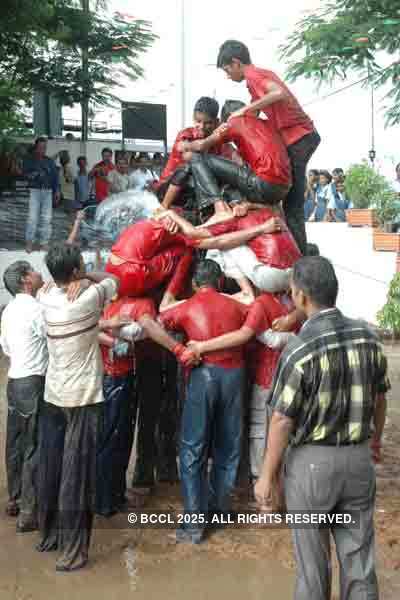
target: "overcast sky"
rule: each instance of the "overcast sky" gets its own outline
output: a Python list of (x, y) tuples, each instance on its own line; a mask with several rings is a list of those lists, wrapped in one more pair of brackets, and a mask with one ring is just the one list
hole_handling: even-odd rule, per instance
[[(184, 0), (185, 6), (185, 124), (190, 125), (193, 105), (197, 98), (203, 95), (215, 96), (221, 103), (227, 98), (249, 99), (245, 85), (229, 82), (223, 72), (215, 68), (218, 47), (226, 38), (240, 39), (249, 46), (253, 62), (258, 66), (269, 68), (284, 78), (286, 66), (279, 59), (278, 47), (294, 29), (296, 23), (305, 11), (312, 10), (321, 5), (320, 0), (282, 0), (274, 3), (249, 0), (243, 3), (232, 0)], [(182, 14), (180, 0), (149, 0), (135, 4), (126, 0), (110, 0), (110, 9), (149, 19), (160, 39), (140, 61), (145, 70), (145, 78), (130, 84), (119, 92), (122, 99), (166, 103), (168, 111), (168, 137), (171, 143), (182, 124), (181, 49)], [(309, 80), (300, 80), (290, 86), (314, 122), (323, 140), (310, 165), (317, 168), (347, 167), (351, 163), (367, 157), (371, 144), (371, 116), (369, 91), (357, 86), (323, 101), (322, 96), (357, 79), (355, 75), (350, 74), (347, 82), (337, 81), (332, 88), (325, 86), (318, 90)], [(376, 92), (376, 147), (378, 163), (386, 174), (391, 175), (393, 163), (400, 162), (398, 146), (399, 127), (384, 129), (382, 92)], [(107, 110), (103, 117), (112, 117)]]

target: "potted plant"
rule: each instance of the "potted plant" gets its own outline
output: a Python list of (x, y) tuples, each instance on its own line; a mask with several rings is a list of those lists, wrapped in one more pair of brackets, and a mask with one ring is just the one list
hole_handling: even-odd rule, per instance
[(373, 246), (375, 251), (389, 251), (400, 252), (400, 234), (396, 232), (394, 226), (400, 214), (400, 207), (397, 193), (392, 190), (390, 185), (386, 181), (386, 189), (382, 190), (375, 200), (377, 217), (380, 227), (373, 230)]
[(383, 307), (377, 314), (377, 320), (380, 327), (382, 328), (383, 332), (390, 332), (393, 339), (400, 337), (400, 273), (396, 273), (390, 284), (386, 303)]
[(373, 203), (382, 186), (382, 181), (384, 178), (365, 162), (352, 165), (348, 170), (346, 174), (345, 185), (346, 196), (351, 200), (353, 208), (346, 210), (346, 217), (347, 221), (350, 226), (368, 226), (373, 227), (377, 225), (377, 218)]

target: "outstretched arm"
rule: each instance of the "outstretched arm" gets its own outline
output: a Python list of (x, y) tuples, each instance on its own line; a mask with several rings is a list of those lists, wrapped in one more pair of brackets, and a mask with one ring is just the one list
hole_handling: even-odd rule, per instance
[(284, 226), (279, 218), (273, 217), (264, 223), (244, 230), (213, 237), (208, 237), (199, 241), (197, 247), (201, 249), (211, 249), (228, 250), (245, 244), (252, 239), (260, 235), (268, 233), (274, 233), (282, 231)]
[(256, 113), (261, 110), (274, 103), (285, 99), (289, 97), (288, 93), (281, 86), (275, 82), (270, 80), (265, 80), (265, 89), (268, 90), (262, 97), (246, 106), (236, 111), (230, 115), (229, 119), (236, 117), (243, 116), (249, 113)]

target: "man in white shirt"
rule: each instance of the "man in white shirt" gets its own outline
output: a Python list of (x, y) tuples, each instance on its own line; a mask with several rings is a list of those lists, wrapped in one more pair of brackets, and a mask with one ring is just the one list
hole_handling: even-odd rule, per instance
[(41, 275), (26, 261), (17, 261), (6, 269), (3, 276), (4, 285), (13, 298), (3, 311), (1, 322), (1, 344), (4, 352), (10, 359), (7, 390), (8, 407), (6, 453), (6, 464), (9, 500), (6, 509), (7, 515), (18, 516), (17, 525), (17, 532), (22, 533), (37, 529), (37, 509), (36, 476), (38, 460), (38, 413), (42, 405), (48, 357), (45, 326), (42, 308), (36, 299), (36, 295), (43, 282)]
[[(103, 401), (102, 383), (103, 379), (102, 359), (98, 342), (99, 322), (104, 307), (118, 292), (118, 279), (105, 273), (85, 273), (82, 257), (78, 248), (67, 244), (58, 244), (51, 247), (46, 256), (46, 265), (55, 282), (44, 287), (38, 297), (44, 309), (46, 322), (49, 354), (49, 365), (47, 374), (41, 428), (38, 502), (39, 527), (41, 539), (37, 549), (41, 551), (59, 550), (60, 554), (56, 566), (57, 571), (72, 571), (83, 567), (87, 562), (94, 510), (96, 475), (96, 454)], [(83, 286), (79, 281), (85, 278), (95, 285)]]

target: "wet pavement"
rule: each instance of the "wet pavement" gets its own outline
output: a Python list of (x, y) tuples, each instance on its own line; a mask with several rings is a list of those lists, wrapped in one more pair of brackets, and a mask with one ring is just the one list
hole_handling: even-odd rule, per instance
[[(34, 549), (38, 534), (15, 534), (15, 520), (5, 516), (6, 488), (4, 464), (5, 416), (5, 394), (6, 362), (0, 359), (0, 453), (1, 457), (0, 478), (0, 600), (82, 600), (117, 600), (157, 598), (180, 600), (225, 600), (250, 600), (264, 598), (288, 600), (292, 598), (294, 581), (294, 561), (289, 531), (280, 529), (238, 530), (228, 529), (215, 532), (201, 545), (188, 547), (171, 543), (169, 530), (147, 529), (132, 529), (128, 523), (127, 514), (119, 514), (109, 520), (98, 518), (94, 530), (89, 564), (84, 571), (69, 574), (55, 573), (55, 553), (41, 554)], [(398, 600), (400, 596), (400, 411), (399, 397), (400, 347), (388, 348), (393, 389), (389, 397), (389, 419), (385, 435), (385, 462), (377, 467), (378, 481), (378, 496), (376, 517), (378, 564), (382, 600)], [(163, 485), (149, 501), (149, 508), (174, 510), (180, 508), (179, 487)], [(334, 588), (337, 589), (337, 571), (336, 567)]]

